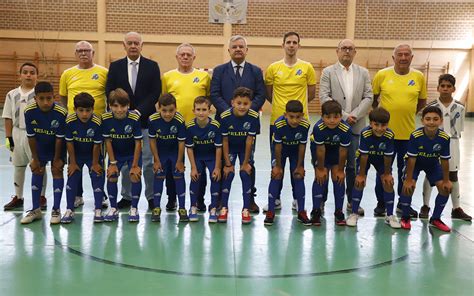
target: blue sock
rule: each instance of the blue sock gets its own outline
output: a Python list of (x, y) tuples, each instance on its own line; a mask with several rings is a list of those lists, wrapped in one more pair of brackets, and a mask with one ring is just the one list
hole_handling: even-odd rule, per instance
[(78, 188), (78, 184), (80, 180), (80, 176), (81, 172), (80, 171), (76, 171), (72, 175), (68, 177), (67, 182), (66, 189), (66, 193), (67, 209), (74, 210), (74, 207), (75, 197), (77, 193)]
[(155, 174), (153, 180), (153, 185), (154, 195), (153, 199), (154, 203), (154, 207), (156, 207), (160, 208), (162, 192), (163, 190), (163, 186), (164, 180), (163, 178), (159, 178), (157, 174)]
[(104, 195), (104, 187), (105, 177), (103, 173), (99, 176), (94, 172), (93, 171), (90, 175), (93, 190), (94, 198), (95, 209), (101, 209), (102, 207), (102, 202)]
[(275, 211), (275, 200), (279, 198), (282, 180), (271, 179), (268, 190), (268, 210), (274, 213)]
[(138, 182), (132, 182), (131, 185), (131, 195), (132, 193), (131, 207), (136, 208), (137, 208), (139, 200), (141, 193), (142, 187), (141, 180)]
[(43, 175), (32, 174), (31, 183), (32, 194), (33, 210), (40, 208), (40, 198), (42, 189), (43, 179)]
[(312, 192), (313, 210), (317, 210), (320, 209), (321, 203), (323, 198), (324, 186), (326, 186), (328, 182), (326, 181), (322, 186), (318, 184), (317, 180), (313, 181)]
[(435, 205), (431, 219), (440, 219), (442, 213), (449, 197), (450, 196), (446, 196), (439, 194), (438, 194), (435, 201)]
[(401, 194), (399, 200), (400, 205), (402, 210), (402, 218), (407, 219), (411, 218), (410, 217), (410, 209), (412, 198), (411, 196), (407, 196), (403, 194)]
[(185, 207), (185, 183), (184, 174), (178, 178), (175, 178), (174, 180), (175, 182), (176, 192), (178, 196), (179, 209), (184, 209)]
[(211, 180), (210, 190), (211, 194), (211, 208), (216, 208), (217, 206), (217, 200), (219, 196), (220, 192), (220, 183), (219, 181), (217, 182), (212, 179), (212, 175), (210, 172)]
[[(196, 181), (191, 181), (189, 189), (190, 197), (190, 206), (197, 206), (197, 202), (198, 194), (200, 194), (201, 190), (201, 186), (202, 182), (201, 177)], [(203, 196), (205, 193), (204, 191), (204, 193)]]
[(62, 178), (57, 178), (59, 179), (53, 178), (53, 193), (54, 199), (53, 210), (56, 210), (60, 208), (60, 205), (63, 191), (64, 185), (64, 179)]
[(115, 182), (107, 181), (107, 190), (110, 202), (110, 206), (117, 209), (117, 197), (118, 189), (117, 182)]
[(383, 192), (383, 185), (381, 179), (381, 175), (377, 173), (376, 176), (376, 182), (375, 191), (376, 197), (378, 202), (380, 202), (384, 201)]
[(352, 208), (352, 213), (357, 214), (358, 212), (359, 207), (363, 194), (363, 190), (359, 190), (354, 186), (352, 190), (352, 204), (351, 202)]
[(222, 187), (221, 198), (222, 207), (224, 207), (228, 208), (228, 203), (231, 187), (233, 179), (235, 175), (235, 173), (233, 172), (229, 174), (226, 179), (223, 179)]
[(394, 199), (395, 193), (393, 192), (388, 192), (384, 191), (383, 193), (385, 205), (387, 212), (387, 216), (389, 216), (393, 215), (394, 203)]
[(335, 202), (335, 210), (338, 211), (338, 210), (342, 210), (343, 206), (345, 190), (345, 184), (341, 185), (336, 182), (333, 181), (333, 187)]
[(293, 191), (294, 195), (293, 196), (295, 200), (296, 198), (298, 205), (298, 212), (304, 211), (305, 207), (305, 190), (304, 179), (294, 179), (293, 182)]
[(240, 176), (242, 184), (243, 196), (243, 208), (249, 209), (252, 191), (252, 182), (251, 175), (248, 174), (244, 171), (240, 171)]

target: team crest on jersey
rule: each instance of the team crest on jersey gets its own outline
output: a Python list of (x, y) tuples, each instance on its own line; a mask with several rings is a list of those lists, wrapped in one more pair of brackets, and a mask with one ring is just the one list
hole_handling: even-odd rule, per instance
[(303, 72), (301, 69), (298, 69), (296, 73), (296, 76), (301, 76)]
[(92, 75), (91, 79), (94, 80), (98, 80), (99, 79), (99, 75), (95, 73), (95, 74)]
[(300, 140), (302, 138), (302, 134), (299, 132), (298, 131), (295, 135), (295, 140)]
[(193, 79), (193, 83), (199, 83), (199, 81), (200, 81), (198, 77), (196, 77)]
[(252, 127), (251, 126), (250, 122), (245, 122), (243, 125), (243, 129), (246, 130), (248, 130)]
[(90, 137), (94, 137), (95, 133), (95, 131), (91, 128), (89, 128), (86, 133), (87, 136)]
[(433, 151), (441, 151), (442, 147), (440, 144), (434, 144), (433, 147)]
[(126, 125), (124, 128), (124, 132), (127, 134), (131, 134), (132, 132), (132, 126), (130, 125)]
[(409, 80), (408, 85), (409, 86), (414, 86), (415, 85), (415, 81), (413, 80)]
[(386, 143), (382, 142), (383, 143), (380, 143), (378, 148), (383, 151), (386, 150)]
[(339, 142), (340, 140), (340, 139), (339, 135), (334, 135), (332, 139), (333, 142)]
[(59, 122), (56, 120), (52, 120), (50, 126), (52, 129), (55, 129), (59, 127)]
[(173, 125), (173, 126), (170, 127), (170, 134), (177, 134), (178, 131), (177, 127)]
[(215, 138), (215, 132), (213, 131), (209, 131), (207, 136), (208, 136), (209, 139), (211, 139)]

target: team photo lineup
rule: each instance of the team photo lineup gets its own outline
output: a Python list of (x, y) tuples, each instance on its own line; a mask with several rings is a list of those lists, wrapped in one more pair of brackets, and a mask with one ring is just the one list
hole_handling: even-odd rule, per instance
[[(451, 74), (440, 75), (437, 82), (438, 97), (427, 105), (427, 87), (423, 73), (411, 67), (413, 53), (409, 44), (399, 44), (393, 50), (393, 66), (381, 69), (371, 78), (367, 69), (352, 62), (358, 50), (352, 39), (341, 40), (335, 49), (338, 61), (322, 70), (316, 99), (316, 74), (312, 64), (296, 57), (301, 41), (298, 32), (287, 32), (282, 39), (283, 59), (272, 63), (265, 71), (246, 60), (248, 45), (244, 36), (231, 36), (228, 44), (229, 62), (216, 66), (211, 73), (194, 68), (195, 48), (189, 43), (180, 44), (176, 50), (177, 68), (161, 74), (158, 63), (141, 55), (143, 41), (140, 33), (130, 32), (124, 35), (123, 44), (126, 56), (111, 63), (108, 68), (93, 63), (94, 49), (88, 41), (79, 41), (74, 48), (77, 65), (63, 71), (57, 91), (49, 81), (40, 81), (37, 64), (26, 62), (19, 69), (21, 85), (7, 93), (2, 116), (5, 122), (6, 147), (10, 150), (15, 194), (4, 207), (5, 211), (23, 209), (24, 191), (31, 190), (32, 208), (21, 218), (21, 224), (28, 224), (41, 219), (47, 207), (46, 189), (48, 185), (46, 169), (51, 169), (53, 196), (50, 224), (74, 223), (75, 209), (83, 205), (83, 191), (94, 192), (94, 223), (113, 223), (119, 220), (120, 209), (128, 209), (128, 222), (140, 222), (139, 200), (146, 198), (152, 221), (158, 223), (163, 219), (161, 204), (162, 195), (166, 197), (166, 212), (177, 211), (180, 223), (190, 223), (203, 219), (210, 223), (227, 223), (229, 212), (241, 214), (241, 224), (252, 224), (254, 214), (265, 213), (264, 225), (269, 227), (274, 224), (282, 205), (281, 194), (285, 177), (291, 182), (292, 206), (299, 222), (306, 226), (319, 226), (324, 223), (355, 227), (359, 218), (367, 212), (360, 206), (363, 195), (378, 200), (372, 215), (384, 218), (389, 228), (410, 230), (413, 218), (429, 219), (429, 225), (443, 232), (452, 231), (441, 219), (445, 205), (452, 199), (451, 218), (469, 221), (473, 219), (461, 209), (458, 173), (460, 169), (460, 140), (464, 125), (465, 107), (453, 99), (457, 79)], [(267, 188), (258, 188), (269, 197), (261, 209), (256, 203), (256, 168), (259, 164), (254, 157), (258, 142), (270, 141), (271, 172)], [(242, 209), (228, 206), (234, 178), (237, 172), (241, 181), (242, 202)], [(318, 99), (321, 106), (321, 117), (314, 125), (310, 124), (307, 104)], [(271, 104), (270, 126), (261, 126), (260, 113), (266, 100)], [(412, 197), (417, 186), (422, 188), (423, 204), (419, 212), (411, 207)], [(314, 170), (312, 188), (304, 188), (307, 170)], [(87, 166), (92, 188), (83, 188), (83, 172)], [(375, 188), (366, 185), (369, 170), (375, 171)], [(26, 168), (31, 168), (31, 186), (25, 185)], [(429, 206), (433, 186), (437, 189), (433, 210)], [(312, 199), (312, 210), (305, 207), (306, 195)], [(261, 137), (261, 130), (270, 130), (270, 139)], [(334, 197), (334, 208), (325, 207), (326, 201)], [(64, 194), (66, 199), (66, 209), (59, 209)], [(305, 160), (311, 159), (312, 168), (304, 167)], [(416, 116), (422, 125), (416, 128)], [(424, 180), (418, 178), (422, 171), (425, 175)], [(185, 180), (186, 175), (190, 177), (189, 185)]]

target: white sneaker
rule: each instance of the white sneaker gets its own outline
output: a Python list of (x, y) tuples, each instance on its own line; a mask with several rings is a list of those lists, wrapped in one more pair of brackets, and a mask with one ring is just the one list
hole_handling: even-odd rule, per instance
[(390, 225), (391, 228), (397, 229), (401, 228), (401, 225), (399, 221), (398, 220), (397, 216), (393, 215), (389, 216), (386, 216), (385, 219), (385, 223), (389, 225)]
[[(275, 210), (281, 210), (281, 199), (275, 199)], [(263, 211), (264, 213), (267, 212), (269, 207), (267, 203), (263, 208)]]
[(102, 215), (102, 210), (100, 209), (95, 209), (94, 214), (94, 223), (100, 223), (104, 221), (104, 217)]
[(353, 227), (357, 226), (358, 216), (358, 214), (352, 213), (351, 213), (346, 221), (346, 225), (349, 226)]
[(293, 210), (297, 212), (298, 212), (298, 205), (297, 200), (293, 199), (292, 204), (292, 210)]
[(60, 222), (63, 224), (67, 224), (71, 223), (74, 219), (74, 213), (71, 209), (67, 209), (65, 213), (61, 219)]
[(27, 212), (26, 216), (24, 216), (21, 220), (21, 224), (27, 224), (31, 223), (36, 220), (42, 219), (42, 213), (40, 208), (36, 208), (38, 209), (32, 210)]
[(74, 208), (77, 208), (83, 205), (84, 205), (84, 201), (82, 196), (76, 196), (75, 199), (74, 204)]
[(53, 208), (51, 215), (50, 224), (59, 224), (61, 221), (61, 214), (59, 209), (55, 210)]
[[(359, 205), (358, 211), (358, 215), (360, 216), (364, 216), (365, 212), (365, 210), (360, 206)], [(352, 213), (352, 205), (351, 203), (347, 203), (347, 207), (346, 208), (347, 212)]]

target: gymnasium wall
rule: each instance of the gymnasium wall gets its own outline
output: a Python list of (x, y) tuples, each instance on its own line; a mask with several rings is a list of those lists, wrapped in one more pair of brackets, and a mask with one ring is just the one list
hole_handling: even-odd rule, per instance
[[(235, 33), (248, 37), (249, 49), (248, 60), (265, 69), (272, 62), (282, 58), (281, 37), (285, 32), (291, 30), (299, 32), (302, 37), (302, 48), (299, 53), (299, 57), (312, 63), (318, 76), (322, 68), (336, 61), (335, 48), (339, 40), (349, 36), (354, 38), (358, 49), (355, 62), (369, 68), (372, 75), (379, 69), (392, 64), (391, 53), (394, 46), (403, 41), (413, 45), (415, 55), (413, 66), (427, 74), (430, 97), (435, 98), (436, 77), (447, 72), (454, 74), (458, 79), (456, 98), (466, 103), (470, 111), (474, 111), (474, 95), (468, 93), (468, 86), (473, 84), (473, 52), (474, 0), (420, 0), (416, 1), (348, 0), (249, 0), (247, 18), (247, 24), (229, 25), (208, 23), (208, 0), (69, 0), (2, 0), (0, 6), (0, 103), (7, 91), (17, 85), (18, 67), (25, 61), (32, 60), (39, 64), (42, 78), (52, 80), (56, 85), (63, 70), (74, 65), (74, 43), (83, 39), (91, 41), (96, 50), (95, 62), (107, 66), (113, 60), (125, 55), (120, 41), (126, 31), (137, 31), (143, 34), (145, 43), (143, 54), (157, 61), (164, 72), (176, 67), (175, 48), (182, 42), (188, 41), (195, 45), (197, 50), (196, 67), (210, 69), (228, 59), (226, 50), (228, 38)], [(312, 112), (319, 110), (316, 102), (311, 105)], [(351, 22), (348, 17), (352, 12), (356, 19)]]

